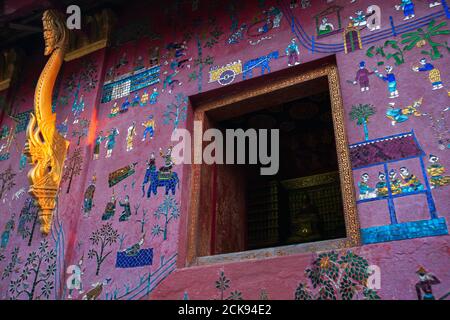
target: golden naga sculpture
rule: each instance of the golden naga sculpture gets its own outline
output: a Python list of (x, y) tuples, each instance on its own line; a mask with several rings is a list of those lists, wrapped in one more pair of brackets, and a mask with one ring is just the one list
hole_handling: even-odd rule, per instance
[(34, 105), (34, 112), (31, 116), (27, 129), (27, 139), (24, 151), (32, 167), (28, 174), (30, 185), (29, 193), (34, 197), (39, 208), (39, 216), (42, 234), (50, 233), (53, 211), (56, 204), (56, 199), (62, 176), (63, 166), (69, 144), (56, 130), (56, 114), (52, 113), (52, 94), (54, 85), (64, 59), (67, 46), (67, 31), (64, 20), (57, 11), (49, 10), (43, 13), (43, 23), (45, 46), (45, 55), (50, 57), (41, 74), (35, 90)]

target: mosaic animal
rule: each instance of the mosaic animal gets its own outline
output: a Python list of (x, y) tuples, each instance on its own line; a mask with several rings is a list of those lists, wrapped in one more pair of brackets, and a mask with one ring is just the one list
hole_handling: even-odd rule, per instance
[(111, 280), (112, 279), (108, 278), (103, 281), (104, 282), (99, 282), (92, 284), (92, 289), (86, 292), (86, 293), (82, 298), (82, 300), (96, 300), (101, 294), (103, 290), (103, 287), (111, 282)]
[(253, 74), (253, 69), (259, 67), (257, 68), (261, 68), (261, 75), (265, 75), (266, 70), (268, 74), (271, 71), (270, 66), (270, 61), (274, 59), (278, 59), (279, 57), (279, 51), (275, 51), (265, 56), (260, 57), (256, 59), (250, 60), (245, 63), (243, 67), (243, 80), (247, 79), (248, 78), (252, 78)]
[(154, 195), (157, 195), (157, 191), (158, 187), (165, 187), (165, 195), (168, 195), (170, 190), (174, 196), (175, 194), (177, 185), (179, 189), (179, 178), (176, 172), (165, 170), (157, 170), (154, 157), (152, 157), (148, 163), (142, 187), (143, 196), (145, 196), (145, 185), (149, 182), (149, 187), (147, 193), (147, 198), (150, 198), (152, 191)]

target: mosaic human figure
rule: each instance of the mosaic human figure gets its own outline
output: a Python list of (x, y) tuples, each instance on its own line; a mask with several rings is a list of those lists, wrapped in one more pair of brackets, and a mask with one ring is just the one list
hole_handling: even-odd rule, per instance
[(406, 167), (402, 167), (401, 169), (400, 167), (400, 175), (403, 180), (402, 184), (401, 182), (401, 187), (403, 192), (410, 192), (423, 191), (424, 187), (417, 177), (413, 174), (409, 172), (409, 171)]
[(155, 47), (151, 49), (149, 55), (149, 63), (150, 67), (153, 67), (159, 65), (159, 61), (160, 57), (159, 47)]
[(439, 284), (440, 284), (440, 280), (434, 275), (432, 273), (428, 272), (423, 268), (425, 267), (420, 267), (416, 272), (420, 280), (416, 283), (415, 287), (417, 295), (418, 300), (435, 300), (432, 289), (432, 286)]
[(335, 28), (333, 24), (329, 22), (329, 21), (328, 17), (323, 17), (319, 26), (319, 35), (324, 35), (332, 32)]
[(169, 75), (167, 71), (163, 73), (167, 76), (163, 82), (163, 87), (162, 92), (164, 92), (168, 87), (169, 89), (169, 94), (171, 94), (174, 89), (176, 84), (178, 84), (180, 87), (182, 84), (183, 83), (174, 78), (179, 72), (179, 70), (175, 70), (172, 74), (171, 72)]
[(136, 129), (136, 123), (134, 120), (132, 124), (129, 128), (128, 126), (126, 141), (126, 151), (128, 152), (132, 150), (133, 150), (133, 142), (134, 138), (137, 134)]
[(92, 209), (93, 205), (93, 200), (95, 192), (96, 186), (96, 176), (94, 175), (89, 185), (85, 191), (84, 196), (83, 209), (85, 216), (88, 216)]
[(138, 106), (140, 103), (140, 99), (141, 101), (139, 94), (136, 92), (132, 101), (131, 106), (134, 107)]
[(144, 65), (144, 61), (143, 57), (139, 55), (135, 62), (135, 65), (134, 70), (136, 71), (141, 69), (145, 67)]
[(100, 147), (102, 142), (105, 138), (103, 135), (103, 131), (100, 131), (98, 135), (95, 140), (94, 147), (93, 156), (93, 160), (98, 160), (99, 158), (100, 151)]
[(392, 195), (397, 195), (402, 193), (401, 182), (401, 180), (397, 177), (397, 173), (395, 169), (391, 169), (389, 173), (390, 184), (391, 188)]
[(112, 65), (108, 70), (106, 74), (106, 80), (110, 81), (114, 79), (115, 73), (114, 75), (115, 69), (114, 65), (113, 67)]
[(147, 105), (149, 98), (149, 97), (147, 89), (145, 89), (140, 99), (140, 106), (143, 107)]
[(159, 150), (160, 154), (160, 155), (164, 160), (164, 166), (163, 166), (159, 169), (161, 173), (162, 172), (171, 172), (172, 169), (175, 163), (174, 162), (171, 154), (172, 152), (172, 147), (170, 147), (166, 150), (165, 154), (161, 147)]
[(121, 222), (128, 221), (131, 215), (131, 208), (130, 204), (129, 197), (130, 196), (126, 195), (123, 202), (119, 200), (119, 204), (121, 208), (122, 206), (122, 212), (119, 218), (120, 223)]
[(286, 49), (285, 52), (288, 57), (288, 66), (296, 65), (300, 64), (300, 57), (299, 59), (300, 53), (299, 48), (298, 46), (295, 38), (294, 37), (291, 41), (291, 42)]
[(361, 175), (361, 179), (358, 183), (359, 192), (359, 196), (360, 200), (370, 199), (372, 198), (376, 198), (377, 196), (374, 188), (369, 187), (368, 183), (370, 179), (370, 177), (368, 173), (364, 173)]
[(112, 154), (112, 152), (116, 144), (116, 138), (119, 134), (119, 132), (117, 128), (112, 128), (110, 131), (109, 135), (106, 138), (107, 141), (105, 146), (107, 150), (106, 158), (110, 158)]
[(82, 94), (78, 102), (76, 97), (75, 99), (72, 106), (72, 110), (74, 117), (74, 119), (73, 124), (77, 124), (79, 122), (79, 118), (82, 112), (84, 111), (85, 107), (84, 97)]
[(119, 111), (120, 113), (124, 113), (128, 111), (128, 107), (129, 108), (131, 103), (130, 102), (128, 98), (129, 97), (125, 98), (125, 100), (122, 104)]
[(124, 52), (120, 58), (116, 66), (116, 69), (118, 69), (128, 64), (128, 61), (126, 52)]
[(187, 63), (193, 60), (191, 59), (193, 58), (188, 58), (190, 59), (174, 59), (170, 64), (170, 69), (175, 70), (184, 68), (185, 65), (187, 64), (188, 70), (190, 68), (190, 64), (188, 64)]
[(172, 53), (174, 58), (179, 58), (185, 56), (186, 56), (186, 50), (188, 49), (186, 40), (181, 43), (173, 42), (168, 44), (166, 47), (167, 50)]
[(423, 101), (422, 97), (421, 99), (417, 100), (411, 105), (401, 109), (402, 108), (395, 108), (395, 103), (389, 103), (390, 106), (386, 113), (387, 118), (391, 120), (392, 125), (395, 126), (396, 124), (405, 122), (410, 119), (408, 118), (411, 116), (419, 117), (423, 115), (422, 113), (417, 110), (421, 107)]
[(350, 19), (353, 23), (353, 25), (357, 27), (360, 26), (366, 26), (367, 24), (366, 16), (362, 10), (359, 10), (355, 12), (356, 17), (350, 17)]
[(272, 17), (273, 18), (272, 25), (273, 23), (273, 28), (279, 28), (283, 15), (283, 14), (279, 8), (273, 6), (272, 8), (271, 6), (267, 12), (265, 12), (268, 17)]
[(116, 201), (117, 203), (115, 196), (113, 195), (110, 200), (106, 205), (104, 213), (102, 216), (102, 220), (105, 221), (110, 219), (114, 216), (116, 207)]
[(415, 6), (413, 1), (411, 0), (401, 0), (401, 4), (400, 5), (396, 5), (395, 8), (398, 12), (398, 10), (402, 10), (405, 18), (404, 19), (404, 20), (408, 20), (414, 18), (415, 16)]
[(432, 189), (448, 185), (450, 184), (450, 176), (445, 176), (445, 172), (446, 170), (444, 166), (439, 162), (439, 157), (431, 154), (429, 157), (429, 165), (427, 168), (428, 175), (430, 176), (430, 184)]
[(146, 175), (143, 182), (142, 186), (143, 198), (145, 195), (145, 184), (149, 182), (149, 177), (147, 174), (148, 173), (152, 171), (156, 171), (156, 159), (155, 154), (153, 151), (150, 155), (150, 159), (147, 161), (146, 162), (147, 166), (146, 170)]
[(389, 98), (395, 98), (399, 97), (399, 92), (397, 88), (397, 81), (395, 76), (393, 72), (393, 67), (388, 65), (385, 69), (386, 73), (386, 75), (380, 74), (376, 68), (375, 70), (375, 74), (382, 80), (388, 84)]
[(415, 67), (414, 66), (413, 71), (418, 72), (428, 72), (429, 78), (430, 81), (432, 86), (432, 90), (438, 90), (443, 88), (443, 84), (441, 78), (441, 74), (439, 70), (432, 64), (427, 62), (426, 58), (422, 58), (420, 61), (421, 66), (419, 67)]
[(266, 16), (266, 20), (263, 26), (259, 28), (258, 27), (258, 32), (263, 34), (269, 32), (272, 27), (273, 27), (272, 22), (272, 20), (269, 15), (267, 18)]
[(377, 183), (375, 188), (376, 188), (377, 197), (384, 197), (388, 195), (388, 190), (385, 173), (381, 172), (379, 172), (378, 176), (379, 182)]
[(22, 172), (22, 171), (26, 166), (28, 162), (28, 159), (26, 155), (22, 153), (19, 161), (19, 171)]
[(366, 68), (366, 63), (365, 61), (361, 61), (359, 65), (359, 69), (356, 74), (355, 79), (353, 83), (355, 86), (358, 82), (360, 85), (361, 92), (369, 91), (370, 89), (370, 81), (369, 76), (375, 73), (370, 71)]
[(75, 265), (73, 265), (68, 268), (68, 272), (70, 271), (71, 275), (70, 279), (70, 283), (68, 283), (68, 299), (72, 299), (72, 296), (74, 289), (77, 289), (79, 294), (83, 293), (82, 275), (84, 275), (85, 269), (83, 271), (84, 255), (80, 258), (79, 262)]
[(1, 236), (1, 239), (0, 248), (5, 250), (9, 242), (11, 232), (13, 231), (15, 227), (14, 216), (5, 224), (5, 228)]
[(147, 135), (151, 138), (149, 139), (153, 139), (155, 130), (155, 125), (156, 127), (155, 121), (153, 115), (150, 115), (146, 121), (142, 123), (142, 125), (144, 128), (143, 136), (142, 141), (145, 141), (147, 137)]
[(67, 138), (68, 130), (68, 119), (66, 116), (66, 119), (59, 125), (57, 127), (58, 132), (65, 138)]
[(150, 104), (153, 105), (157, 103), (157, 99), (159, 95), (158, 89), (156, 88), (154, 88), (152, 93), (150, 97)]
[(116, 117), (119, 113), (120, 111), (120, 109), (117, 102), (114, 102), (114, 103), (112, 107), (109, 115), (107, 116), (110, 118)]

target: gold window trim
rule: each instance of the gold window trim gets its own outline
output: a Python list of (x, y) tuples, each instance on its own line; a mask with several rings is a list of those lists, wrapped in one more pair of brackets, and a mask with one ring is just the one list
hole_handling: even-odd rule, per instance
[(179, 268), (207, 264), (240, 261), (248, 259), (263, 258), (293, 254), (356, 247), (361, 245), (360, 232), (360, 225), (357, 212), (356, 198), (345, 123), (345, 116), (337, 66), (333, 64), (328, 64), (300, 74), (296, 74), (272, 81), (268, 81), (253, 90), (245, 90), (235, 91), (231, 94), (225, 95), (218, 99), (194, 106), (194, 121), (201, 121), (205, 124), (207, 120), (207, 112), (216, 109), (225, 107), (249, 99), (327, 76), (328, 81), (333, 119), (340, 179), (343, 201), (343, 206), (347, 237), (342, 239), (326, 241), (319, 243), (298, 244), (298, 250), (292, 250), (292, 246), (277, 248), (273, 248), (206, 257), (199, 254), (207, 248), (208, 244), (197, 242), (197, 233), (202, 232), (198, 222), (201, 213), (200, 202), (202, 179), (202, 165), (198, 164), (191, 165), (190, 180), (190, 205), (187, 220), (187, 239), (186, 260), (179, 262)]

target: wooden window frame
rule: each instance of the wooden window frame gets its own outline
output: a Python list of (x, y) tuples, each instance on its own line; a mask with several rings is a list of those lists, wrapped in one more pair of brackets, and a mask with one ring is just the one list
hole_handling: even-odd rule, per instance
[(345, 115), (340, 87), (339, 75), (336, 63), (332, 62), (304, 70), (300, 66), (287, 69), (288, 71), (270, 81), (261, 81), (251, 89), (245, 90), (232, 90), (226, 94), (211, 96), (203, 101), (192, 96), (190, 102), (193, 109), (192, 120), (203, 122), (203, 130), (209, 126), (207, 113), (253, 98), (278, 91), (293, 86), (321, 78), (327, 78), (329, 88), (339, 169), (340, 180), (347, 238), (272, 248), (217, 255), (208, 255), (211, 242), (209, 235), (197, 236), (202, 232), (206, 232), (199, 223), (200, 217), (209, 214), (201, 211), (201, 191), (202, 183), (207, 183), (204, 173), (205, 164), (192, 164), (187, 172), (188, 179), (186, 184), (189, 188), (189, 199), (187, 207), (188, 215), (184, 220), (186, 227), (180, 238), (180, 246), (181, 252), (178, 263), (178, 268), (233, 262), (303, 253), (355, 247), (361, 245), (360, 228), (357, 211), (356, 197), (345, 124)]

